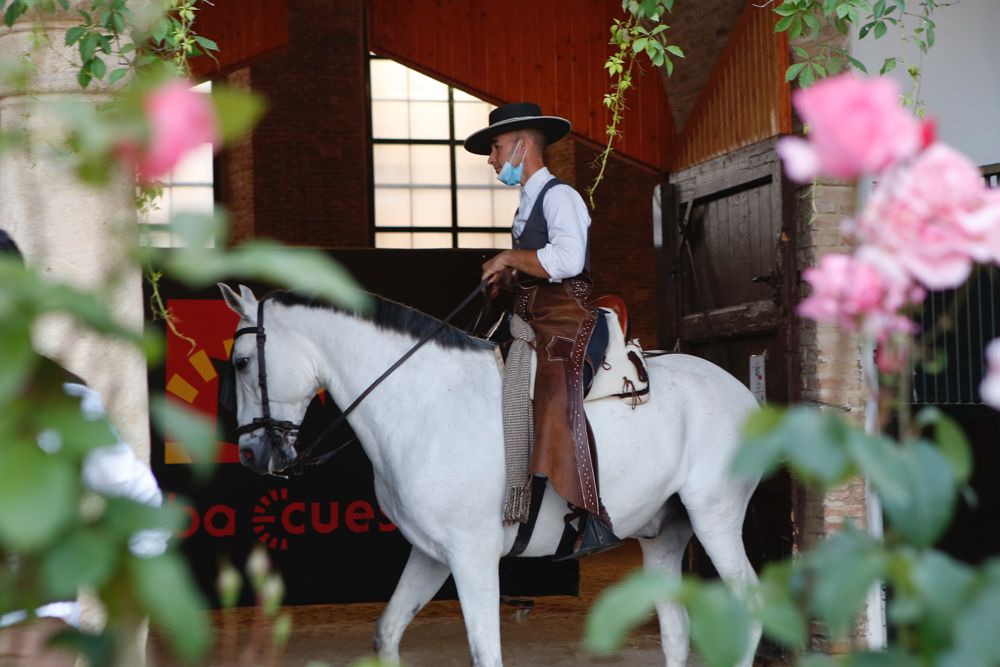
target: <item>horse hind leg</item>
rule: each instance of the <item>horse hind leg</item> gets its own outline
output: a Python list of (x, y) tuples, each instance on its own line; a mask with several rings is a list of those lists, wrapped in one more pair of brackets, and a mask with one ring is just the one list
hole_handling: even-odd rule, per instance
[[(746, 554), (742, 536), (742, 526), (750, 491), (743, 498), (732, 494), (725, 498), (717, 498), (702, 506), (684, 501), (694, 532), (721, 578), (736, 595), (741, 596), (757, 583), (757, 576)], [(754, 657), (762, 632), (761, 624), (752, 622), (747, 652), (737, 667), (752, 667)]]
[(410, 555), (391, 598), (378, 622), (373, 644), (374, 649), (381, 661), (392, 664), (399, 663), (399, 645), (405, 629), (416, 615), (437, 592), (445, 582), (449, 574), (449, 568), (444, 564), (434, 560), (415, 547), (411, 549)]
[[(650, 538), (639, 538), (643, 556), (643, 565), (646, 570), (664, 573), (669, 577), (680, 577), (686, 547), (693, 533), (693, 529), (684, 513), (668, 521), (657, 536)], [(683, 605), (671, 602), (657, 603), (656, 607), (660, 628), (662, 649), (665, 657), (667, 667), (686, 667), (689, 649), (688, 617)]]

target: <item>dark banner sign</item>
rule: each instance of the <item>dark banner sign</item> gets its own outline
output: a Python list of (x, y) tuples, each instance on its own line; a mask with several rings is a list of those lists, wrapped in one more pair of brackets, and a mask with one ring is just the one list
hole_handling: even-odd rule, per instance
[[(195, 291), (163, 279), (159, 291), (177, 324), (177, 332), (168, 331), (161, 320), (146, 323), (163, 331), (167, 341), (164, 365), (149, 370), (150, 392), (161, 392), (219, 421), (222, 438), (216, 467), (208, 481), (195, 481), (185, 450), (152, 429), (151, 465), (164, 493), (190, 498), (183, 549), (205, 594), (214, 602), (217, 567), (224, 556), (241, 568), (254, 544), (266, 545), (273, 564), (284, 577), (288, 605), (388, 600), (409, 552), (409, 545), (379, 507), (373, 488), (373, 470), (360, 445), (350, 445), (331, 461), (290, 479), (256, 475), (238, 462), (234, 417), (218, 407), (219, 373), (228, 360), (238, 317), (225, 306), (217, 289)], [(483, 251), (441, 250), (425, 251), (343, 250), (329, 253), (347, 267), (366, 289), (443, 318), (479, 283), (480, 266), (487, 256)], [(575, 562), (553, 564), (546, 559), (504, 559), (501, 564), (501, 590), (508, 595), (577, 594), (578, 568)], [(340, 413), (326, 394), (320, 394), (310, 407), (300, 436), (307, 442)], [(473, 304), (454, 321), (459, 327), (473, 321), (479, 304)], [(330, 438), (339, 443), (354, 436), (347, 427)], [(248, 285), (260, 296), (271, 289), (263, 285)], [(454, 596), (450, 582), (440, 595)], [(252, 604), (248, 591), (243, 603)]]

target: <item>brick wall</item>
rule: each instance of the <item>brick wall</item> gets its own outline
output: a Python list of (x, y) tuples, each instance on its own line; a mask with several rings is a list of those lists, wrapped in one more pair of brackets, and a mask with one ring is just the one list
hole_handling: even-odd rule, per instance
[[(802, 369), (802, 400), (828, 410), (840, 410), (857, 426), (863, 426), (865, 401), (860, 364), (858, 338), (834, 327), (803, 319), (800, 334), (800, 350)], [(810, 187), (802, 187), (798, 199), (798, 264), (802, 269), (817, 264), (825, 254), (851, 251), (839, 232), (842, 220), (853, 214), (858, 193), (853, 185), (828, 179), (819, 179)], [(805, 490), (800, 516), (795, 517), (798, 528), (798, 548), (807, 548), (823, 537), (837, 532), (848, 521), (859, 527), (866, 526), (866, 494), (863, 480), (854, 478), (841, 487), (824, 494), (811, 490)], [(836, 654), (848, 650), (849, 644), (828, 642), (821, 627), (812, 627), (811, 643), (814, 649)], [(822, 42), (837, 43), (842, 37), (831, 31), (821, 35), (819, 41), (803, 39), (793, 44), (814, 53)], [(853, 634), (859, 637), (867, 633), (863, 612)], [(800, 298), (808, 295), (808, 287), (803, 281)]]
[(297, 0), (289, 5), (289, 45), (285, 51), (263, 58), (249, 67), (249, 85), (268, 99), (269, 109), (250, 139), (251, 148), (239, 147), (223, 156), (225, 185), (220, 188), (233, 212), (238, 238), (250, 236), (274, 238), (293, 245), (331, 247), (365, 247), (369, 245), (369, 164), (363, 3), (357, 0), (332, 3), (322, 0)]
[[(657, 315), (655, 261), (653, 242), (652, 201), (654, 187), (663, 180), (661, 175), (637, 168), (623, 160), (612, 156), (608, 163), (603, 180), (595, 194), (595, 208), (590, 211), (592, 220), (590, 234), (591, 273), (594, 281), (595, 295), (618, 294), (628, 304), (631, 336), (638, 338), (648, 350), (657, 346)], [(593, 164), (598, 153), (591, 145), (569, 139), (561, 141), (547, 149), (546, 162), (554, 174), (576, 187), (586, 201), (586, 190), (598, 172)]]

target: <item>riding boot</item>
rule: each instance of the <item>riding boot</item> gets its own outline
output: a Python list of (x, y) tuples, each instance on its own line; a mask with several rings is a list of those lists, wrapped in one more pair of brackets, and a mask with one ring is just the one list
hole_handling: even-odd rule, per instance
[[(605, 519), (585, 511), (579, 510), (579, 527), (577, 536), (570, 553), (553, 558), (554, 562), (578, 559), (593, 554), (612, 549), (622, 544), (622, 540), (614, 534)], [(607, 515), (602, 505), (602, 514)]]

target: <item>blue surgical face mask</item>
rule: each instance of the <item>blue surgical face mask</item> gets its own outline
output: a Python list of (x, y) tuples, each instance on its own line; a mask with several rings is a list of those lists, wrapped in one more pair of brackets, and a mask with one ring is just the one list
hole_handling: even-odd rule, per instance
[(497, 176), (498, 180), (509, 186), (515, 186), (520, 184), (523, 170), (523, 162), (526, 151), (522, 153), (521, 158), (517, 166), (512, 165), (512, 161), (516, 155), (518, 150), (521, 146), (521, 142), (519, 139), (511, 155), (511, 159), (506, 161), (503, 165)]

